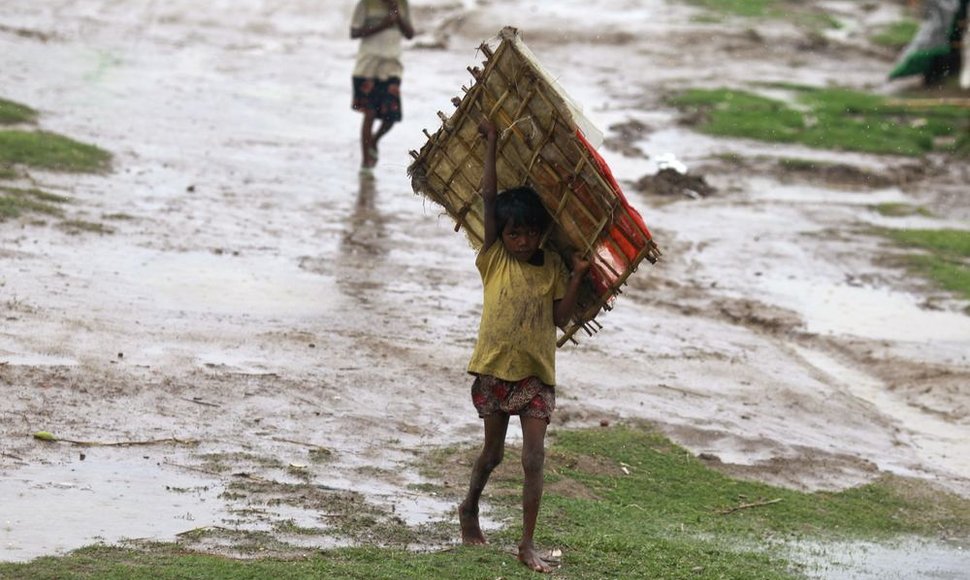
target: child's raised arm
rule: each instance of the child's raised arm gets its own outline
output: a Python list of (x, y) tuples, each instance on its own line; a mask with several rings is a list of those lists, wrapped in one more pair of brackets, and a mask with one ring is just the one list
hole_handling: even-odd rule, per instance
[(496, 153), (497, 132), (493, 123), (485, 118), (478, 127), (479, 132), (486, 141), (486, 145), (483, 163), (483, 176), (482, 189), (484, 228), (484, 240), (481, 252), (486, 252), (498, 238), (499, 234), (496, 223), (495, 212), (495, 202), (497, 194)]

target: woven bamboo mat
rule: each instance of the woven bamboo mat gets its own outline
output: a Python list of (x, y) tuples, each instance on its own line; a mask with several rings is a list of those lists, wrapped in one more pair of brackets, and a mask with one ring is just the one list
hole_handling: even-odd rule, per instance
[(419, 152), (411, 151), (414, 161), (408, 169), (414, 191), (441, 205), (456, 222), (456, 231), (463, 229), (473, 247), (479, 248), (485, 235), (480, 190), (483, 167), (484, 143), (476, 129), (483, 118), (488, 117), (499, 131), (496, 165), (499, 191), (526, 184), (537, 191), (555, 223), (543, 246), (561, 254), (569, 265), (569, 252), (578, 251), (591, 261), (592, 267), (582, 286), (575, 315), (559, 340), (560, 347), (581, 329), (590, 335), (601, 327), (595, 319), (600, 312), (610, 309), (621, 287), (644, 259), (654, 264), (661, 253), (639, 214), (629, 205), (605, 162), (586, 138), (597, 132), (526, 46), (515, 28), (507, 27), (498, 34), (499, 44), (493, 51), (486, 43), (479, 48), (486, 57), (484, 69), (468, 68), (474, 81), (471, 87), (462, 87), (465, 96), (451, 100), (457, 109), (450, 117), (439, 111), (442, 125), (434, 135), (425, 131), (428, 140)]

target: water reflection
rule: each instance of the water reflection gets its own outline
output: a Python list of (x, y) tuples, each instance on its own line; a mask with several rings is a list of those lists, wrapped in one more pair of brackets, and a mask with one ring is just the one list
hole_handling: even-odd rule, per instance
[(378, 209), (378, 188), (376, 180), (373, 176), (360, 176), (358, 194), (351, 212), (347, 219), (339, 249), (334, 261), (338, 286), (342, 293), (365, 305), (371, 304), (375, 293), (383, 290), (386, 286), (385, 259), (389, 250), (386, 228), (386, 216)]
[(341, 242), (340, 250), (344, 257), (379, 258), (387, 254), (385, 223), (386, 219), (377, 206), (377, 184), (374, 176), (362, 175), (359, 178), (359, 187), (357, 199), (346, 230)]

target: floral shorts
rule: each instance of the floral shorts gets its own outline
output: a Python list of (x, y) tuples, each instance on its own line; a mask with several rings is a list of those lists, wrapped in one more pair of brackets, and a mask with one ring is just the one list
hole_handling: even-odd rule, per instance
[(367, 77), (355, 77), (353, 79), (353, 96), (352, 109), (360, 111), (373, 111), (378, 119), (386, 121), (397, 122), (402, 119), (400, 92), (401, 78), (393, 77), (386, 80)]
[(478, 375), (471, 388), (472, 400), (479, 415), (483, 418), (498, 412), (542, 419), (548, 423), (555, 408), (555, 388), (543, 383), (534, 376), (515, 382), (506, 381), (489, 375)]

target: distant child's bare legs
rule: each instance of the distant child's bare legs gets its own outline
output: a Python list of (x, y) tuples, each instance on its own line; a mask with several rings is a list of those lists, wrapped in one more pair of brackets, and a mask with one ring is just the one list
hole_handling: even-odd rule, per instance
[(376, 117), (376, 112), (369, 109), (364, 109), (361, 130), (362, 167), (367, 168), (371, 168), (375, 166), (377, 161), (374, 151), (376, 151), (376, 143), (373, 131), (373, 127)]
[(540, 558), (533, 543), (533, 538), (543, 490), (544, 470), (544, 440), (547, 424), (545, 419), (521, 416), (521, 422), (523, 435), (522, 462), (524, 473), (524, 482), (522, 503), (523, 511), (523, 531), (518, 554), (519, 561), (537, 572), (552, 572), (552, 567)]
[(376, 150), (377, 144), (379, 141), (391, 128), (395, 123), (394, 121), (382, 120), (381, 124), (376, 132), (373, 137), (373, 144)]
[(486, 544), (486, 539), (480, 527), (479, 518), (479, 501), (485, 486), (492, 472), (503, 460), (505, 438), (509, 420), (509, 415), (502, 413), (497, 413), (484, 418), (484, 442), (482, 450), (473, 467), (468, 492), (466, 497), (459, 507), (459, 518), (463, 544)]
[(362, 122), (361, 133), (362, 167), (371, 168), (375, 166), (377, 161), (378, 142), (391, 128), (396, 123), (393, 121), (383, 120), (375, 133), (374, 130), (374, 124), (376, 120), (376, 111), (365, 109), (363, 112), (364, 117)]

